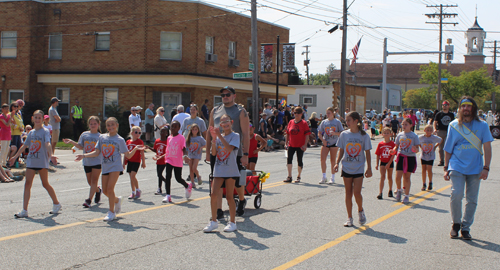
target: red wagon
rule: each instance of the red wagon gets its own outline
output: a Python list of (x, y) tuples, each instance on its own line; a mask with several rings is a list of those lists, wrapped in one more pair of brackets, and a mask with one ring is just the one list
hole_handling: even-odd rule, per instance
[[(255, 195), (254, 204), (255, 209), (259, 209), (261, 207), (262, 197), (262, 183), (259, 179), (258, 175), (253, 176), (253, 172), (257, 172), (258, 173), (262, 171), (254, 171), (247, 170), (246, 182), (245, 191), (245, 196), (250, 196)], [(237, 193), (235, 189), (233, 194), (236, 206), (238, 206), (239, 201)], [(209, 184), (209, 192), (211, 195), (211, 188), (213, 180), (213, 176), (210, 173)], [(223, 197), (226, 198), (226, 190), (227, 189), (223, 188)]]

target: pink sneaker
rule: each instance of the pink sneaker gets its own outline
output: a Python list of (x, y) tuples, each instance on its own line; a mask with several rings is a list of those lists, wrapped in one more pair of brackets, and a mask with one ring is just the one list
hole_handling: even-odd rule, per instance
[(187, 188), (185, 190), (185, 195), (188, 200), (191, 196), (192, 190), (192, 183), (189, 183)]
[(137, 189), (136, 192), (135, 198), (133, 199), (139, 199), (141, 195), (141, 190)]
[(136, 196), (132, 193), (128, 198), (130, 200), (134, 199), (135, 197)]

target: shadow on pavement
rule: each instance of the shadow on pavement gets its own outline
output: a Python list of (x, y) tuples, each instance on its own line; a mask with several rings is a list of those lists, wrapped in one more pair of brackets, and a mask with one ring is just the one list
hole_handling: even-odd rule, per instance
[(384, 232), (375, 231), (371, 228), (369, 228), (361, 232), (363, 234), (368, 236), (377, 238), (382, 239), (387, 239), (390, 243), (403, 244), (407, 243), (407, 239), (402, 237), (397, 236), (392, 234), (382, 233)]
[(449, 213), (449, 210), (441, 209), (433, 207), (427, 206), (421, 205), (423, 204), (419, 204), (417, 205), (412, 205), (413, 208), (417, 209), (421, 209), (425, 210), (434, 211), (438, 213)]
[(56, 222), (53, 218), (59, 214), (50, 214), (50, 215), (42, 219), (31, 218), (31, 217), (26, 218), (24, 219), (30, 222), (37, 223), (38, 223), (48, 227), (52, 227), (54, 226), (61, 225), (60, 223)]
[(464, 240), (465, 243), (474, 247), (479, 248), (486, 250), (494, 251), (495, 252), (500, 253), (500, 245), (498, 245), (498, 244), (486, 241), (477, 239), (473, 239), (472, 241), (468, 241)]
[(232, 234), (230, 233), (216, 233), (219, 238), (232, 241), (234, 245), (238, 247), (239, 249), (244, 251), (247, 250), (264, 250), (269, 249), (269, 247), (256, 241), (256, 240), (245, 238), (239, 231), (235, 231), (234, 233), (235, 237), (226, 237), (226, 234)]
[(136, 199), (134, 200), (129, 200), (129, 202), (143, 205), (147, 205), (151, 206), (156, 204), (155, 203), (148, 201), (143, 201), (140, 199)]
[(118, 222), (124, 218), (120, 217), (119, 217), (114, 220), (114, 221), (106, 223), (109, 225), (109, 228), (122, 230), (126, 232), (133, 232), (139, 229), (155, 230), (148, 227), (142, 226), (135, 226), (131, 224), (121, 223)]

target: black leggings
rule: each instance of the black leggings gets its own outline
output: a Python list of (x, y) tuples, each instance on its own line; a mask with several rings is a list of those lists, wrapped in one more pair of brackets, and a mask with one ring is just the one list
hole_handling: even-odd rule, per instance
[(162, 164), (157, 164), (157, 168), (158, 184), (158, 188), (161, 189), (163, 183), (164, 181), (166, 186), (166, 180), (164, 176), (163, 178), (163, 171), (165, 170), (166, 166), (165, 164), (161, 165)]
[(299, 167), (303, 167), (303, 157), (304, 151), (299, 147), (288, 147), (288, 153), (287, 164), (292, 164), (293, 157), (295, 153), (296, 151), (297, 153), (297, 159), (298, 165)]
[(177, 182), (181, 184), (186, 188), (188, 188), (188, 184), (183, 180), (181, 176), (182, 172), (182, 167), (175, 167), (168, 163), (166, 165), (166, 181), (165, 179), (166, 185), (166, 194), (170, 195), (171, 188), (171, 184), (172, 170), (174, 171), (174, 174)]

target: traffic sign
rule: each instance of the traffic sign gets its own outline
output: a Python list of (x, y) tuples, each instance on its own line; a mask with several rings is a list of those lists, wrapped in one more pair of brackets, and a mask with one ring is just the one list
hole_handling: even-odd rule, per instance
[(233, 73), (233, 79), (241, 79), (252, 78), (252, 72), (241, 72), (237, 73)]
[(485, 103), (492, 103), (492, 101), (485, 101)]

